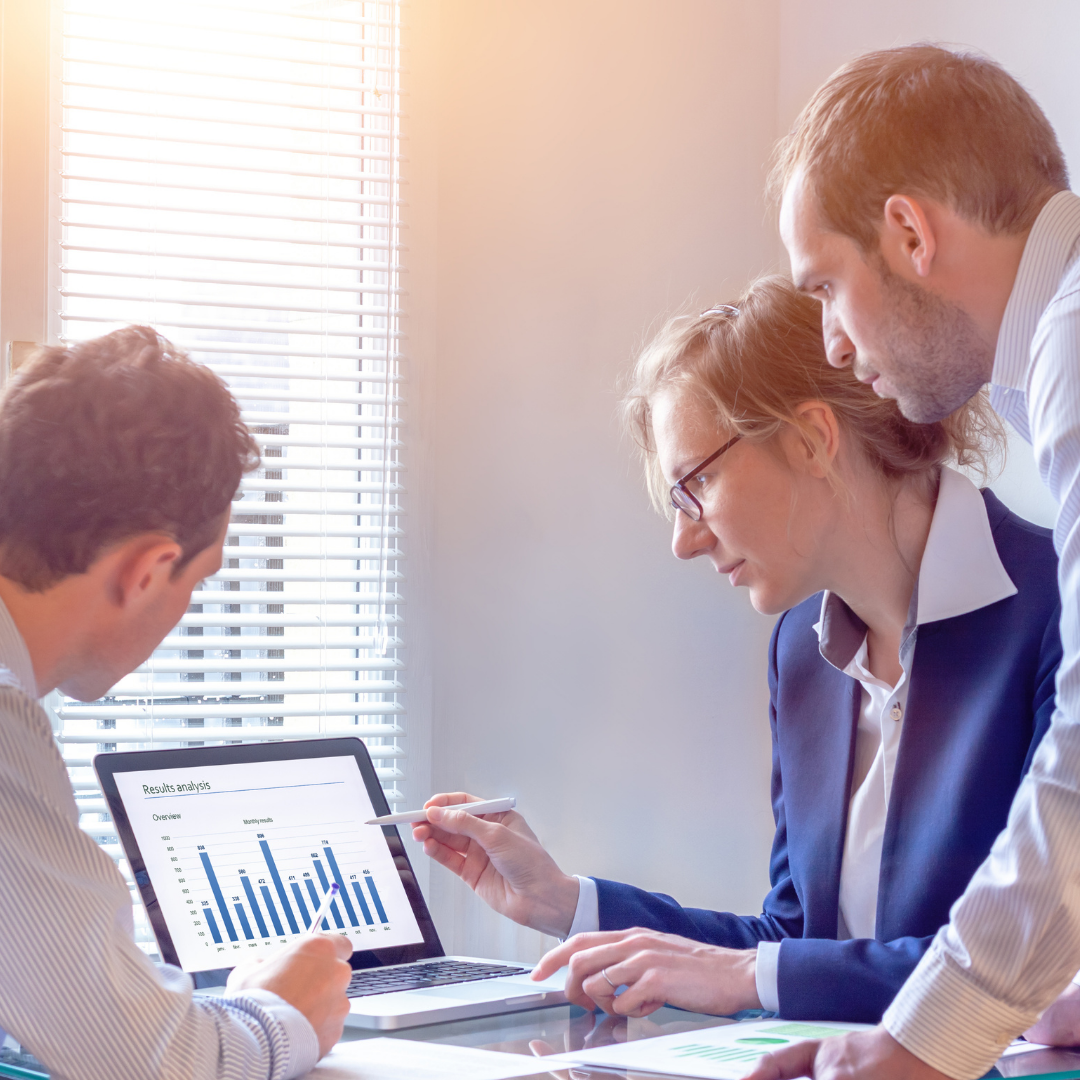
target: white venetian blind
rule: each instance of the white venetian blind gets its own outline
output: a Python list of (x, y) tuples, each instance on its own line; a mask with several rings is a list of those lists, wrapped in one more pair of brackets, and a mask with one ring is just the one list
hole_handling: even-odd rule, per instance
[(189, 612), (147, 663), (92, 705), (65, 700), (57, 704), (58, 735), (80, 801), (83, 827), (120, 856), (90, 765), (94, 751), (357, 734), (367, 741), (391, 801), (400, 801), (403, 772), (401, 478), (399, 451), (399, 4), (358, 0), (61, 0), (57, 19), (56, 145), (54, 334), (67, 343), (94, 337), (130, 323), (150, 324), (227, 379), (263, 451), (262, 468), (245, 479), (233, 510), (222, 571), (194, 595)]

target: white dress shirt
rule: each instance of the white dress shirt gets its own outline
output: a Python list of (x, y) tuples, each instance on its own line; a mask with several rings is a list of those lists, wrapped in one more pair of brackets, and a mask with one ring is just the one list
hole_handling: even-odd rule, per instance
[(1016, 1034), (1028, 1027), (1080, 967), (1080, 527), (1080, 196), (1061, 191), (1046, 204), (1029, 234), (999, 332), (991, 384), (991, 402), (1032, 445), (1041, 476), (1059, 506), (1053, 540), (1058, 554), (1063, 658), (1057, 676), (1057, 709), (1014, 801), (1008, 823), (932, 945), (885, 1015), (883, 1024), (900, 1043), (936, 1069), (961, 1080), (982, 1076)]
[(838, 940), (875, 937), (882, 844), (908, 694), (911, 663), (915, 636), (912, 632), (904, 638), (900, 652), (902, 674), (895, 686), (874, 676), (868, 666), (868, 645), (865, 637), (856, 654), (842, 670), (861, 684), (861, 702), (855, 741), (853, 775), (839, 885)]
[(192, 997), (192, 978), (173, 967), (156, 968), (131, 939), (133, 922), (129, 888), (109, 856), (79, 828), (75, 797), (46, 714), (35, 699), (37, 691), (29, 653), (5, 606), (0, 602), (0, 974), (0, 1026), (45, 1063), (54, 1076), (75, 1080), (242, 1080), (285, 1080), (307, 1073), (318, 1058), (318, 1039), (306, 1017), (276, 995), (262, 989), (216, 998)]
[[(815, 626), (823, 659), (861, 683), (861, 703), (855, 746), (855, 763), (840, 877), (838, 938), (875, 938), (882, 844), (919, 626), (974, 611), (1013, 595), (1017, 592), (998, 555), (982, 497), (972, 482), (953, 469), (943, 468), (934, 512), (900, 649), (901, 677), (894, 687), (875, 677), (868, 669), (866, 631), (840, 597), (825, 591), (819, 621)], [(760, 942), (757, 948), (756, 989), (763, 1008), (779, 1011), (778, 966), (782, 942)], [(580, 888), (571, 934), (599, 928), (597, 893), (593, 879), (578, 877)]]
[[(842, 653), (837, 656), (823, 637), (820, 650), (825, 659), (861, 683), (862, 699), (855, 748), (855, 764), (840, 880), (841, 938), (875, 938), (882, 843), (909, 687), (918, 626), (966, 614), (1011, 596), (1017, 591), (999, 559), (982, 497), (970, 480), (952, 469), (944, 468), (913, 602), (900, 647), (901, 676), (895, 687), (875, 677), (868, 669), (866, 636), (847, 664)], [(827, 606), (838, 601), (827, 592), (823, 600), (823, 616), (816, 628), (821, 639)]]

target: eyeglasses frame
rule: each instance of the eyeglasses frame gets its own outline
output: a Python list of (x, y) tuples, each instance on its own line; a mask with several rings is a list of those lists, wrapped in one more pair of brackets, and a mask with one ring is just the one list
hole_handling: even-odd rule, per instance
[[(716, 451), (690, 470), (669, 489), (669, 496), (672, 507), (678, 512), (682, 512), (693, 521), (697, 522), (701, 521), (704, 514), (704, 510), (700, 502), (686, 487), (686, 482), (726, 452), (744, 436), (735, 435)], [(697, 510), (697, 517), (693, 516), (686, 508), (675, 501), (675, 492), (677, 488)]]

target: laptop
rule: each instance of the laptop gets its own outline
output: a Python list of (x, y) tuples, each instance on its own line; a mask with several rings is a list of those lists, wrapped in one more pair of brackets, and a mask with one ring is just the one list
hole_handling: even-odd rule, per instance
[(315, 740), (97, 754), (93, 762), (163, 959), (191, 974), (198, 989), (222, 988), (230, 970), (242, 960), (268, 953), (304, 934), (333, 882), (340, 889), (320, 928), (348, 936), (354, 945), (348, 1026), (385, 1030), (565, 1004), (562, 973), (540, 983), (530, 980), (531, 965), (445, 954), (396, 826), (365, 825), (367, 820), (390, 812), (366, 747), (358, 737)]

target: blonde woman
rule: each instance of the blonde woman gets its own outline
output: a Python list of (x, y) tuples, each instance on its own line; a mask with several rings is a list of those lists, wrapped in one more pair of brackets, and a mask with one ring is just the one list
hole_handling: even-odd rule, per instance
[[(413, 831), (429, 855), (461, 876), (489, 905), (519, 922), (570, 940), (544, 957), (537, 978), (570, 963), (569, 999), (623, 1015), (645, 1015), (666, 1003), (714, 1014), (762, 1007), (792, 1018), (876, 1021), (919, 959), (1006, 821), (1010, 802), (1051, 717), (1060, 647), (1056, 561), (1049, 532), (1018, 518), (947, 463), (977, 463), (995, 432), (978, 400), (937, 425), (905, 421), (894, 404), (826, 362), (818, 306), (781, 278), (766, 278), (734, 303), (670, 324), (637, 361), (625, 404), (627, 419), (644, 452), (651, 493), (674, 518), (673, 550), (679, 559), (706, 558), (764, 614), (779, 615), (768, 655), (775, 834), (770, 865), (772, 888), (756, 916), (682, 907), (671, 897), (624, 884), (563, 874), (516, 812), (483, 819), (441, 808)], [(473, 798), (457, 792), (434, 797), (436, 808)]]

